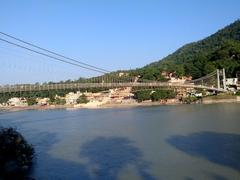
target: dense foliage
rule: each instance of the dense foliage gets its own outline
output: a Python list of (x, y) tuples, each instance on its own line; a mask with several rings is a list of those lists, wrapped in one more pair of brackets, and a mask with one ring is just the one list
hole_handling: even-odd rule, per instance
[(240, 96), (240, 91), (237, 91), (236, 94), (238, 96)]
[(164, 99), (169, 99), (174, 98), (176, 97), (176, 93), (172, 90), (158, 90), (154, 91), (151, 95), (151, 100), (154, 101), (158, 101)]
[(150, 100), (151, 98), (151, 92), (153, 91), (149, 90), (139, 90), (141, 91), (136, 91), (134, 94), (134, 98), (139, 102), (145, 101), (146, 100)]
[(53, 104), (59, 105), (63, 105), (66, 104), (66, 100), (62, 98), (58, 97), (57, 97), (54, 102)]
[(37, 98), (32, 97), (28, 97), (27, 100), (27, 104), (30, 106), (37, 104), (36, 99)]
[(19, 177), (25, 173), (30, 167), (31, 166), (34, 153), (34, 150), (32, 146), (26, 142), (26, 141), (21, 134), (14, 129), (12, 128), (1, 128), (0, 131), (0, 179), (2, 177), (7, 179), (11, 179), (13, 177)]
[(135, 92), (134, 94), (134, 98), (139, 102), (145, 101), (146, 100), (159, 101), (159, 100), (175, 98), (176, 97), (176, 93), (172, 90), (161, 89), (153, 91), (151, 90), (140, 90)]
[(200, 97), (190, 96), (183, 98), (182, 101), (183, 103), (190, 104), (196, 102), (201, 99)]
[(82, 95), (77, 99), (77, 103), (80, 104), (85, 104), (89, 102), (89, 101), (85, 95), (84, 94)]
[(194, 78), (198, 78), (207, 74), (217, 69), (225, 68), (227, 76), (235, 77), (235, 76), (238, 71), (240, 72), (240, 20), (237, 21), (214, 34), (200, 41), (188, 44), (182, 47), (172, 54), (168, 56), (157, 62), (152, 63), (142, 68), (130, 72), (133, 74), (140, 74), (143, 79), (158, 80), (163, 78), (160, 72), (166, 71), (169, 72), (176, 72), (176, 76), (191, 76)]
[[(23, 92), (2, 93), (0, 93), (0, 104), (2, 103), (6, 103), (10, 98), (15, 97), (22, 97), (27, 99), (28, 104), (32, 105), (36, 104), (36, 103), (35, 99), (38, 98), (45, 98), (45, 97), (50, 99), (50, 103), (52, 104), (56, 104), (55, 100), (56, 102), (55, 96), (57, 95), (61, 97), (64, 97), (67, 93), (71, 92), (75, 92), (79, 90), (73, 89), (75, 90), (71, 89), (64, 90), (65, 89), (61, 90), (57, 90), (41, 91)], [(95, 93), (96, 92), (107, 90), (107, 88), (85, 88), (80, 90), (83, 92), (85, 92), (86, 91)], [(60, 101), (56, 100), (58, 101), (57, 103)]]

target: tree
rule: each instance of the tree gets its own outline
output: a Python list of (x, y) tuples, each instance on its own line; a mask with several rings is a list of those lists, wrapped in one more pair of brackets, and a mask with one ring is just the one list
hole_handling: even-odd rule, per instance
[(22, 179), (24, 175), (30, 168), (34, 154), (34, 150), (32, 146), (33, 145), (28, 144), (27, 142), (21, 134), (14, 129), (12, 128), (0, 128), (0, 178), (7, 179), (16, 179), (17, 176), (19, 178), (17, 179)]
[(55, 104), (59, 105), (63, 105), (66, 104), (66, 100), (64, 99), (62, 99), (58, 97), (55, 99)]
[(87, 95), (82, 94), (77, 100), (77, 103), (80, 104), (85, 104), (89, 102), (89, 101), (86, 96)]
[(135, 100), (136, 98), (138, 102), (141, 102), (146, 100), (150, 100), (151, 98), (151, 90), (139, 90), (141, 91), (136, 91), (134, 94)]
[(157, 90), (151, 94), (151, 100), (154, 101), (158, 101), (162, 99), (169, 99), (174, 98), (176, 97), (176, 93), (172, 90)]
[(185, 75), (184, 67), (181, 63), (181, 65), (176, 66), (176, 75), (179, 77), (181, 77)]
[(27, 102), (29, 106), (31, 106), (37, 104), (36, 99), (35, 97), (29, 97), (28, 99), (27, 97)]

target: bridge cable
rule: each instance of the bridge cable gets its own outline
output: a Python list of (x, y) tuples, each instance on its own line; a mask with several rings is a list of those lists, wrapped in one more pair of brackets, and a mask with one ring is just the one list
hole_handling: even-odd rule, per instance
[(63, 58), (67, 59), (76, 63), (82, 64), (82, 65), (90, 67), (98, 70), (103, 71), (106, 73), (107, 73), (111, 72), (105, 69), (99, 68), (95, 66), (79, 61), (75, 59), (71, 58), (68, 57), (52, 51), (38, 46), (31, 43), (25, 41), (21, 39), (17, 38), (13, 36), (0, 31), (0, 34), (4, 35), (8, 37), (23, 43), (39, 49), (47, 52), (58, 56)]
[(80, 67), (86, 69), (100, 73), (104, 74), (107, 72), (99, 70), (88, 67), (86, 67), (82, 65), (75, 63), (67, 61), (63, 59), (57, 58), (59, 57), (54, 57), (54, 56), (43, 53), (32, 49), (18, 44), (16, 43), (11, 42), (5, 39), (0, 38), (0, 41), (6, 42), (7, 43), (18, 47), (24, 49), (35, 53), (38, 54), (48, 57), (52, 59), (56, 59), (55, 60), (63, 62), (69, 64)]

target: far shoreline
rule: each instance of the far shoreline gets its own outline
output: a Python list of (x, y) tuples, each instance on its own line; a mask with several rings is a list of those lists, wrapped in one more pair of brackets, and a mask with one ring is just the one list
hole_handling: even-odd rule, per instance
[[(171, 103), (155, 102), (145, 101), (147, 102), (143, 102), (137, 103), (139, 102), (133, 103), (110, 103), (104, 104), (97, 106), (77, 105), (79, 106), (73, 105), (47, 105), (43, 106), (41, 105), (25, 106), (19, 107), (15, 106), (9, 107), (0, 107), (0, 112), (15, 112), (19, 111), (36, 110), (40, 111), (43, 110), (50, 110), (63, 109), (70, 110), (89, 109), (111, 109), (130, 108), (141, 107), (160, 106), (170, 106), (183, 105), (187, 105), (187, 104), (188, 103), (177, 102)], [(216, 99), (204, 100), (196, 102), (190, 103), (188, 105), (201, 104), (206, 104), (204, 105), (211, 104), (224, 104), (233, 103), (240, 104), (240, 98), (235, 98), (237, 99)]]

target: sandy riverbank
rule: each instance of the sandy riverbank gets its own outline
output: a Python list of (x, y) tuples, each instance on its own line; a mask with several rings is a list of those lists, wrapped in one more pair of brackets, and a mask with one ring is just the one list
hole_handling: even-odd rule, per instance
[[(125, 103), (108, 103), (96, 105), (97, 106), (90, 105), (84, 104), (86, 105), (48, 105), (44, 106), (36, 105), (32, 106), (16, 107), (0, 107), (0, 111), (9, 111), (13, 112), (15, 111), (34, 110), (42, 110), (61, 109), (73, 110), (80, 109), (97, 109), (116, 108), (129, 108), (136, 107), (153, 106), (172, 105), (179, 105), (183, 104), (182, 102), (178, 101), (160, 102), (156, 102), (146, 101), (145, 102), (137, 103), (139, 102)], [(207, 98), (203, 98), (201, 102), (201, 104), (206, 104), (225, 103), (239, 103), (240, 105), (240, 97), (230, 98), (225, 99), (217, 98), (218, 99), (209, 97)], [(194, 104), (200, 104), (198, 103), (191, 103)]]
[(202, 100), (202, 104), (207, 104), (222, 103), (240, 103), (240, 96), (235, 96), (229, 95), (231, 96), (212, 96), (211, 98), (211, 96), (203, 98)]
[(137, 103), (139, 102), (125, 103), (108, 103), (96, 105), (95, 106), (86, 104), (80, 105), (48, 105), (44, 106), (36, 105), (32, 106), (14, 107), (0, 107), (0, 111), (16, 111), (33, 110), (42, 110), (61, 109), (66, 109), (70, 110), (79, 109), (95, 109), (114, 108), (128, 108), (142, 106), (151, 106), (170, 105), (177, 105), (182, 103), (180, 102), (158, 102), (144, 101), (146, 102)]

